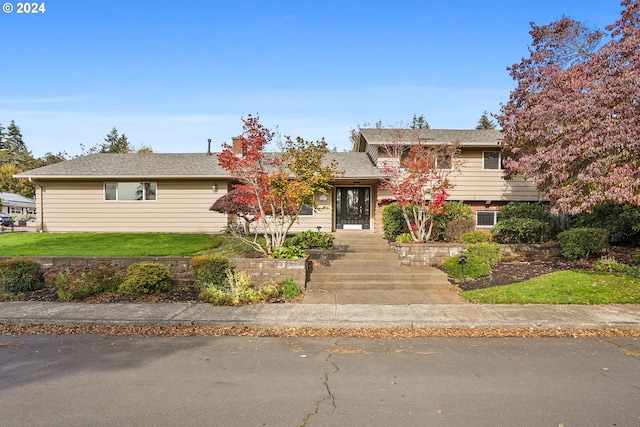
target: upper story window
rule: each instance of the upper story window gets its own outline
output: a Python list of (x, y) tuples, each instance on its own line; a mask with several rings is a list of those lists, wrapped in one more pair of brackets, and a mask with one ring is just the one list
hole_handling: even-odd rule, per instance
[(483, 151), (483, 170), (499, 170), (504, 169), (503, 164), (503, 160), (501, 151)]
[(104, 187), (104, 194), (105, 200), (132, 201), (156, 201), (157, 185), (155, 182), (105, 182)]
[(305, 204), (307, 203), (303, 204), (299, 214), (301, 216), (312, 216), (314, 212), (314, 209), (312, 205), (310, 204)]

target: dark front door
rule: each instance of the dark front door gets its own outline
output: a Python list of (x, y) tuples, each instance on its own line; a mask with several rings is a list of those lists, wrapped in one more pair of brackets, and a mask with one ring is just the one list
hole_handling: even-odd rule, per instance
[(336, 187), (336, 229), (370, 229), (370, 188), (366, 187)]

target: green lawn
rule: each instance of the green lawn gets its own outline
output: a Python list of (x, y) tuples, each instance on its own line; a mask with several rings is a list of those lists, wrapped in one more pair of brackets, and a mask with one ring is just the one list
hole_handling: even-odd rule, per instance
[(523, 282), (510, 285), (467, 291), (462, 292), (462, 296), (471, 302), (477, 303), (500, 304), (640, 304), (640, 278), (620, 274), (577, 271), (562, 271), (549, 274)]
[(0, 256), (192, 256), (211, 251), (220, 252), (227, 256), (231, 256), (237, 253), (247, 252), (247, 248), (230, 236), (215, 234), (142, 233), (2, 233), (0, 237)]

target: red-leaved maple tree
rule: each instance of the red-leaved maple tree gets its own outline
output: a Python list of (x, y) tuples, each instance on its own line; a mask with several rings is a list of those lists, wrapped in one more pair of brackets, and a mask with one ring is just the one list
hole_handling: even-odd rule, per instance
[(506, 167), (507, 176), (518, 174), (536, 183), (539, 189), (547, 192), (556, 211), (568, 213), (587, 211), (604, 202), (640, 204), (640, 0), (626, 0), (621, 3), (624, 9), (619, 20), (607, 27), (611, 37), (607, 42), (604, 33), (588, 29), (580, 23), (568, 18), (540, 27), (533, 24), (531, 33), (533, 40), (529, 57), (510, 67), (510, 74), (518, 84), (497, 118), (505, 135)]
[(445, 202), (449, 195), (447, 191), (453, 186), (448, 177), (457, 167), (458, 163), (455, 156), (458, 152), (458, 144), (454, 143), (446, 145), (429, 145), (417, 141), (407, 147), (401, 143), (403, 130), (398, 129), (393, 141), (383, 147), (387, 158), (383, 163), (382, 172), (384, 176), (380, 187), (389, 191), (397, 202), (403, 213), (404, 218), (412, 238), (415, 242), (424, 242), (430, 239), (436, 222), (435, 218), (436, 214), (445, 214)]
[[(239, 233), (239, 237), (263, 254), (271, 254), (274, 248), (282, 247), (289, 231), (297, 219), (304, 205), (315, 206), (314, 195), (327, 193), (338, 174), (336, 162), (325, 162), (329, 150), (325, 141), (311, 142), (299, 137), (295, 139), (285, 136), (283, 151), (276, 153), (268, 153), (264, 151), (275, 134), (260, 123), (259, 116), (248, 115), (243, 121), (243, 132), (241, 137), (242, 155), (235, 154), (231, 145), (225, 144), (219, 156), (219, 163), (239, 183), (234, 185), (236, 206), (243, 206), (245, 217), (252, 219), (246, 222), (251, 225), (253, 238)], [(265, 246), (261, 245), (256, 238), (261, 234), (265, 237)]]

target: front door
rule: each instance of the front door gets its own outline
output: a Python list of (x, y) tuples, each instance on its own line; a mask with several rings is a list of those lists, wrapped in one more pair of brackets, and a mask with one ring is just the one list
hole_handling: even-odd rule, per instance
[(370, 229), (370, 187), (336, 187), (336, 229)]

